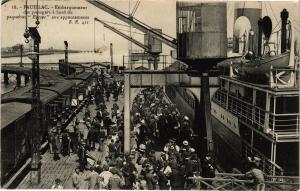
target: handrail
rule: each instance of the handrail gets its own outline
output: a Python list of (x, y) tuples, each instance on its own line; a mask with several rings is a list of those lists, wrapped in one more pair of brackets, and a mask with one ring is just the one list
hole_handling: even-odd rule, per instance
[[(285, 176), (269, 175), (265, 175), (266, 178), (279, 178), (294, 179), (299, 180), (300, 177), (298, 176)], [(214, 174), (219, 175), (234, 176), (245, 176), (245, 174), (239, 173), (220, 173), (218, 172)]]
[[(244, 174), (240, 174), (237, 176), (234, 174), (226, 174), (216, 173), (216, 177), (210, 178), (203, 177), (199, 176), (188, 177), (188, 179), (193, 181), (197, 184), (194, 185), (197, 187), (192, 189), (202, 190), (201, 185), (205, 185), (207, 189), (208, 188), (214, 190), (220, 190), (218, 189), (227, 190), (245, 190), (252, 189), (253, 187), (253, 183), (255, 183), (254, 179), (253, 178), (249, 179), (245, 179), (246, 175)], [(293, 190), (298, 189), (299, 185), (299, 177), (286, 177), (282, 176), (278, 180), (278, 176), (274, 176), (271, 178), (269, 178), (270, 176), (265, 177), (268, 179), (260, 183), (265, 189), (263, 190)], [(255, 184), (256, 187), (258, 184)]]
[[(299, 116), (297, 113), (285, 114), (276, 114), (269, 112), (268, 112), (245, 101), (228, 94), (222, 90), (218, 90), (215, 94), (213, 98), (213, 100), (225, 108), (226, 106), (229, 111), (247, 121), (249, 121), (253, 124), (259, 125), (258, 126), (258, 128), (262, 130), (264, 129), (265, 117), (266, 113), (270, 113), (269, 122), (269, 128), (273, 130), (273, 126), (274, 124), (275, 131), (272, 131), (276, 133), (276, 129), (282, 127), (282, 128), (287, 127), (295, 127), (295, 131), (297, 131), (299, 124)], [(228, 103), (227, 101), (226, 96), (228, 96)], [(290, 119), (284, 119), (284, 117), (287, 118), (287, 117)], [(285, 122), (285, 124), (281, 123)]]

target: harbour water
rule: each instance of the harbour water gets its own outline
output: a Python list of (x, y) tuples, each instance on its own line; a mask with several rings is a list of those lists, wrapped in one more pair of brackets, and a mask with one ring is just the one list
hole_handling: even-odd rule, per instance
[[(96, 53), (69, 53), (68, 58), (70, 63), (71, 62), (101, 62), (110, 61), (110, 59), (109, 55)], [(40, 58), (40, 63), (57, 63), (60, 59), (64, 59), (64, 54), (53, 54), (49, 55), (41, 55)], [(1, 58), (1, 62), (2, 64), (9, 63), (19, 63), (20, 61), (20, 57), (13, 57), (9, 58)], [(23, 63), (31, 63), (31, 60), (26, 56), (24, 57), (23, 58)]]
[[(69, 62), (105, 62), (110, 61), (110, 57), (108, 55), (104, 54), (85, 52), (86, 53), (70, 53), (68, 56)], [(51, 55), (41, 55), (40, 58), (40, 68), (43, 69), (47, 69), (56, 70), (58, 69), (58, 65), (48, 64), (45, 63), (58, 63), (59, 59), (64, 59), (64, 54), (53, 54)], [(16, 76), (14, 75), (10, 75), (9, 78), (9, 85), (5, 85), (4, 82), (4, 76), (1, 72), (1, 95), (10, 91), (14, 90), (16, 87)], [(20, 57), (11, 57), (9, 58), (1, 58), (1, 65), (8, 64), (15, 64), (20, 63)], [(31, 63), (31, 61), (26, 55), (22, 60), (23, 64), (27, 64)], [(121, 66), (123, 64), (117, 61), (115, 65)], [(25, 67), (30, 67), (30, 65), (25, 65)], [(22, 87), (25, 84), (21, 84)], [(23, 79), (22, 82), (24, 81)]]

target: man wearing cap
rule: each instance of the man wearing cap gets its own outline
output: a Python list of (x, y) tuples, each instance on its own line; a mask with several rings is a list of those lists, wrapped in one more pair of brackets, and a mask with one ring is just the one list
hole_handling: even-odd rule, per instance
[(255, 186), (254, 190), (255, 188), (258, 191), (264, 191), (265, 189), (265, 180), (263, 171), (262, 171), (254, 164), (253, 164), (250, 171), (246, 172), (245, 176), (248, 177), (253, 178)]
[(80, 145), (78, 150), (79, 164), (80, 167), (79, 168), (81, 172), (84, 171), (87, 163), (86, 153), (85, 144), (83, 141)]
[(176, 150), (174, 151), (179, 152), (180, 148), (179, 146), (175, 144), (175, 139), (173, 138), (168, 141), (170, 142), (166, 144), (164, 148), (164, 150), (167, 154), (170, 150)]

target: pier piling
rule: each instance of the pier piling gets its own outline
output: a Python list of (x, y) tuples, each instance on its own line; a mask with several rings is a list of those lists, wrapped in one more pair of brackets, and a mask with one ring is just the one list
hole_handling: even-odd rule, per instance
[(20, 87), (21, 85), (21, 75), (20, 74), (16, 74), (17, 87)]
[(9, 84), (9, 81), (8, 72), (4, 72), (4, 84), (7, 85)]

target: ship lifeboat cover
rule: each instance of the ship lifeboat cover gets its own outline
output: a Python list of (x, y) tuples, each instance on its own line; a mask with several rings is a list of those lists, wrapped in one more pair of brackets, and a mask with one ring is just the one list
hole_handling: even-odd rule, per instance
[(271, 17), (265, 16), (262, 20), (262, 29), (265, 36), (265, 37), (269, 39), (271, 35), (272, 31), (272, 22), (270, 18)]
[(246, 16), (242, 16), (240, 17), (239, 17), (236, 21), (234, 25), (234, 28), (233, 35), (238, 38), (242, 36), (246, 31), (246, 35), (251, 28), (251, 24), (249, 20)]

